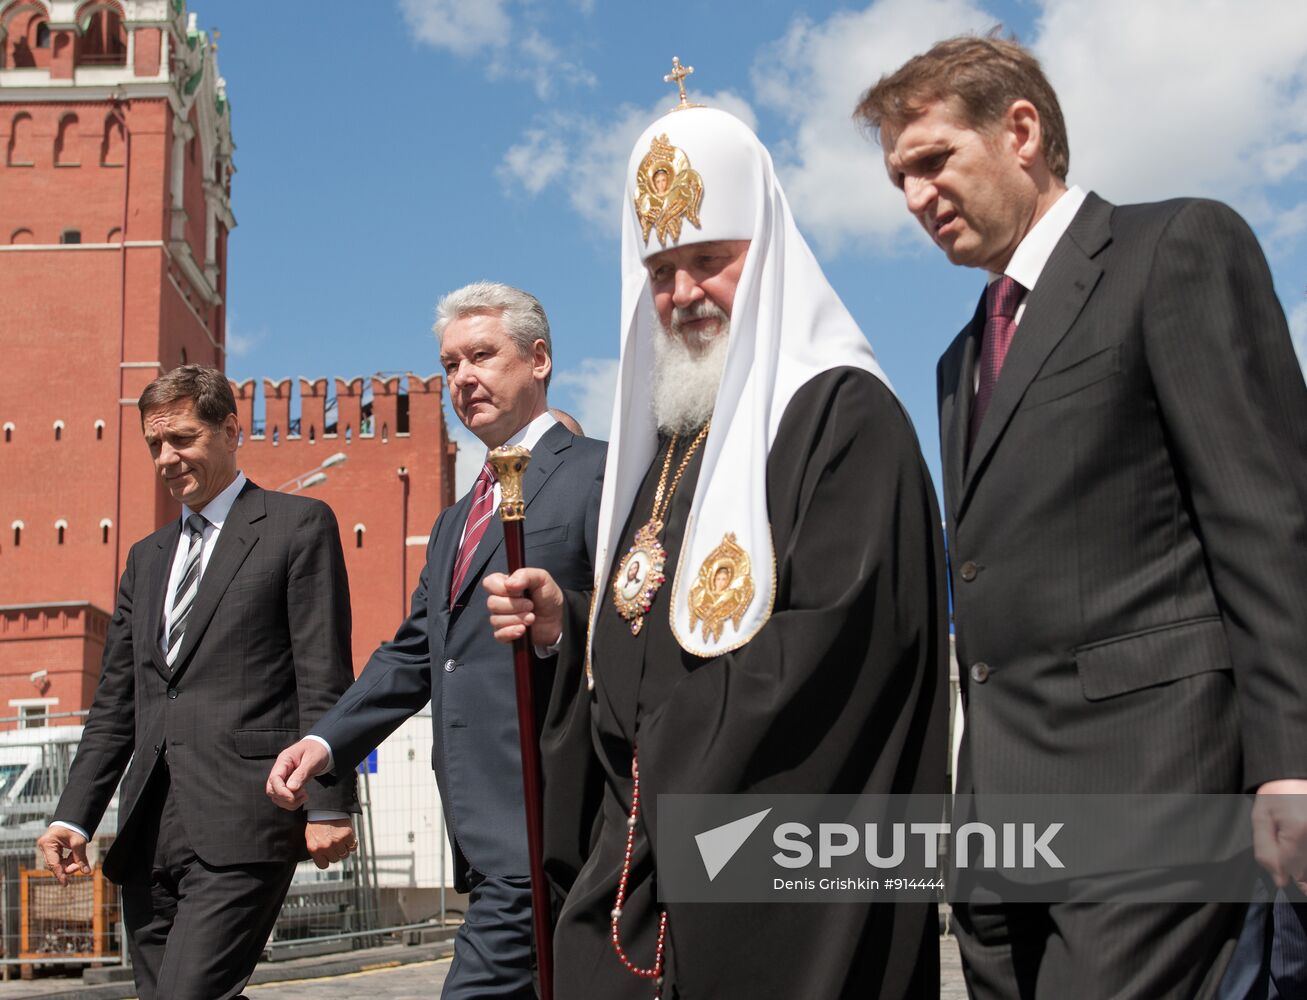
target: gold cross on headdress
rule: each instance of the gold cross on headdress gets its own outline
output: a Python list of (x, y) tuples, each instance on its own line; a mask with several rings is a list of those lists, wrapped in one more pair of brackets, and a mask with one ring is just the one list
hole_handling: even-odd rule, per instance
[(673, 67), (671, 73), (664, 76), (664, 81), (668, 83), (674, 83), (678, 86), (679, 94), (679, 104), (675, 110), (693, 107), (700, 107), (700, 105), (694, 105), (689, 102), (684, 81), (686, 77), (694, 73), (694, 68), (681, 65), (678, 57), (674, 56), (672, 61)]

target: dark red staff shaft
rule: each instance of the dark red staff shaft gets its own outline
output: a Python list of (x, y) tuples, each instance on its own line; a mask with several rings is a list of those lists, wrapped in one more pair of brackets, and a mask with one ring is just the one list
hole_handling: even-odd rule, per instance
[[(529, 637), (522, 637), (512, 643), (530, 869), (534, 935), (541, 1000), (552, 1000), (552, 913), (543, 865), (543, 807), (540, 752), (536, 722), (534, 685), (536, 661)], [(525, 563), (524, 529), (522, 520), (504, 520), (503, 525), (509, 574), (523, 567)]]

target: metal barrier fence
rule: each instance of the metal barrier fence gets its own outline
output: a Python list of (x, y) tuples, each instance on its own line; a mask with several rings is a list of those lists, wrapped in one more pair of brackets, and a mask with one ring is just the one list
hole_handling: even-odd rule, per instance
[[(408, 719), (364, 764), (358, 781), (363, 814), (355, 818), (360, 850), (346, 861), (322, 872), (309, 861), (299, 867), (267, 948), (272, 960), (381, 944), (407, 932), (460, 921), (466, 899), (453, 891), (452, 864), (438, 792), (431, 769), (432, 730), (429, 710)], [(16, 967), (126, 964), (117, 888), (102, 875), (99, 864), (117, 828), (117, 795), (102, 821), (88, 852), (94, 873), (73, 879), (67, 888), (58, 886), (37, 856), (35, 842), (52, 817), (80, 739), (85, 712), (21, 718), (26, 728), (0, 730), (0, 975), (8, 979)], [(18, 723), (19, 719), (0, 719), (0, 726)]]

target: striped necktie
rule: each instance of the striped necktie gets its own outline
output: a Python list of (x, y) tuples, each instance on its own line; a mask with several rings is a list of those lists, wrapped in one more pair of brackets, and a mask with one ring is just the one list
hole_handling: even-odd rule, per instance
[(192, 513), (185, 522), (189, 534), (189, 546), (181, 578), (174, 595), (171, 623), (168, 636), (166, 662), (171, 668), (180, 649), (184, 635), (186, 623), (197, 596), (202, 564), (203, 533), (207, 522), (199, 513)]
[(495, 508), (494, 497), (495, 471), (487, 460), (474, 484), (472, 501), (467, 520), (463, 540), (456, 559), (452, 575), (449, 607), (453, 608), (466, 576), (470, 564)]

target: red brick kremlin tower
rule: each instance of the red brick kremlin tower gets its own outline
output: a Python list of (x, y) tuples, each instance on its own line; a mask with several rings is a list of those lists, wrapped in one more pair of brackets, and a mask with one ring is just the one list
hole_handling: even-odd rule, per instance
[[(178, 513), (155, 477), (141, 435), (136, 400), (146, 383), (187, 360), (224, 368), (228, 237), (233, 228), (231, 112), (217, 65), (217, 45), (180, 0), (0, 0), (0, 489), (0, 717), (78, 711), (91, 703), (120, 571), (130, 545)], [(263, 379), (265, 420), (254, 423), (254, 380), (236, 386), (243, 436), (240, 465), (249, 477), (264, 487), (293, 488), (334, 454), (348, 456), (307, 487), (336, 510), (352, 583), (356, 670), (377, 642), (391, 635), (421, 570), (427, 533), (438, 510), (453, 500), (454, 449), (443, 426), (443, 379), (391, 375), (348, 379)]]

